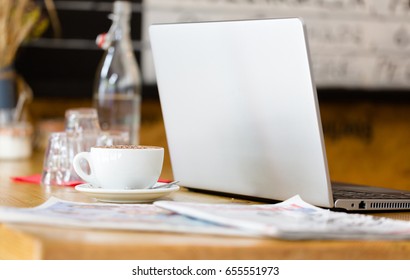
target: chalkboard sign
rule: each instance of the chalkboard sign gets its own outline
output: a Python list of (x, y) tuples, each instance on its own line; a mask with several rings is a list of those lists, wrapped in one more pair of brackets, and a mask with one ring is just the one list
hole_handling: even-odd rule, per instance
[(318, 88), (377, 89), (399, 90), (410, 89), (410, 1), (404, 0), (253, 0), (145, 0), (144, 5), (142, 33), (144, 45), (142, 60), (143, 73), (145, 82), (150, 83), (155, 83), (155, 74), (147, 34), (148, 26), (153, 23), (201, 21), (226, 20), (231, 19), (251, 19), (285, 17), (301, 17), (306, 23), (315, 80)]

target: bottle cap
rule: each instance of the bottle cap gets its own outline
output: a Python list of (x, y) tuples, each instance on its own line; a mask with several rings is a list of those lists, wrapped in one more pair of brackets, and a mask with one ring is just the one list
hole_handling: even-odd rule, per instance
[(131, 12), (131, 3), (128, 1), (115, 1), (114, 3), (113, 10), (114, 14), (119, 14), (123, 15), (130, 14)]
[(96, 39), (96, 43), (98, 47), (105, 50), (108, 49), (109, 46), (112, 40), (110, 36), (106, 33), (101, 33), (103, 34), (99, 34)]

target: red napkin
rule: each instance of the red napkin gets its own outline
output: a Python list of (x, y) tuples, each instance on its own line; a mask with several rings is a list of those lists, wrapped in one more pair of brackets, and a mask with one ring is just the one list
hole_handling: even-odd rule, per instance
[[(32, 174), (34, 175), (25, 176), (21, 176), (11, 177), (12, 180), (16, 182), (22, 182), (36, 184), (40, 184), (41, 182), (41, 174)], [(65, 182), (64, 186), (68, 186), (73, 187), (77, 185), (85, 183), (82, 181), (71, 181), (66, 183)], [(158, 182), (160, 182), (167, 183), (173, 181), (171, 180), (163, 179), (159, 179)]]
[[(41, 174), (32, 174), (34, 175), (24, 176), (11, 177), (12, 180), (16, 182), (22, 182), (36, 184), (40, 184), (41, 182)], [(73, 187), (77, 185), (85, 183), (82, 181), (71, 181), (65, 183), (64, 186), (68, 186)]]

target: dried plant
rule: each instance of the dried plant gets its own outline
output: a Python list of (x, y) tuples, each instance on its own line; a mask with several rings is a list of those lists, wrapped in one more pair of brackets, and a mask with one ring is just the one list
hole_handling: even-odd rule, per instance
[(47, 18), (43, 17), (41, 12), (41, 8), (31, 0), (0, 0), (0, 67), (6, 67), (12, 64), (15, 59), (16, 54), (19, 48), (24, 41), (30, 38), (37, 37), (42, 34), (49, 24)]

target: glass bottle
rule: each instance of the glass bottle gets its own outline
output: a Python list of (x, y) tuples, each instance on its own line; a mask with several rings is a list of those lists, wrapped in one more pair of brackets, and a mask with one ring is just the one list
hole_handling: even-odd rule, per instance
[(136, 59), (133, 50), (130, 34), (131, 3), (126, 1), (114, 1), (113, 12), (110, 17), (113, 22), (111, 27), (99, 45), (106, 50), (98, 69), (95, 81), (93, 102), (94, 106), (97, 110), (100, 124), (102, 130), (107, 130), (128, 131), (130, 136), (130, 144), (138, 144), (139, 138), (141, 95), (141, 77)]

